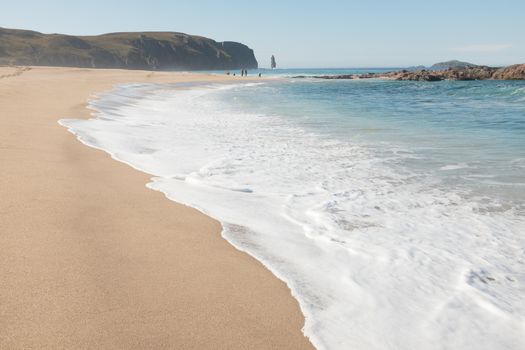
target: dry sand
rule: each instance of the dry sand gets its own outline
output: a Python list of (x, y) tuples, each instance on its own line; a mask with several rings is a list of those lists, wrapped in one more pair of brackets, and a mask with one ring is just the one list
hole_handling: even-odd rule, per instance
[(89, 117), (85, 102), (93, 93), (110, 89), (115, 83), (134, 82), (168, 82), (222, 80), (226, 78), (194, 74), (58, 68), (33, 68), (29, 70), (0, 67), (0, 349), (261, 349), (304, 349), (312, 347), (301, 331), (304, 319), (288, 288), (257, 261), (229, 245), (220, 235), (221, 228), (218, 222), (192, 209), (165, 199), (163, 194), (144, 188), (150, 177), (114, 160), (106, 154), (83, 145), (57, 123), (57, 119)]

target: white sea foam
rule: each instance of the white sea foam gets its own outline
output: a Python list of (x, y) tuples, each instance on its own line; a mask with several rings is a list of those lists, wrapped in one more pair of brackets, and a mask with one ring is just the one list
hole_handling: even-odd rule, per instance
[(469, 165), (465, 163), (459, 163), (457, 164), (452, 164), (446, 165), (440, 168), (440, 170), (446, 171), (453, 170), (464, 169), (469, 167)]
[[(152, 85), (126, 85), (90, 103), (96, 113), (96, 119), (59, 121), (84, 143), (108, 151), (114, 158), (155, 176), (148, 187), (164, 192), (168, 198), (193, 206), (223, 222), (225, 238), (238, 248), (254, 256), (288, 284), (306, 316), (305, 333), (319, 349), (524, 349), (525, 342), (525, 220), (511, 210), (499, 211), (481, 210), (482, 204), (465, 199), (460, 194), (435, 187), (433, 179), (406, 169), (394, 169), (374, 149), (312, 133), (279, 116), (234, 113), (216, 97), (218, 86), (184, 90)], [(410, 156), (410, 152), (396, 152), (397, 157)], [(441, 170), (460, 169), (455, 164)], [(221, 88), (240, 88), (232, 85)]]

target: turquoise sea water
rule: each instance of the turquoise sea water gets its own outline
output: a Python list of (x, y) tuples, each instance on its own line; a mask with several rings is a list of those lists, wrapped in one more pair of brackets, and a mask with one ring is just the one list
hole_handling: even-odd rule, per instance
[[(480, 81), (406, 82), (375, 80), (343, 80), (329, 81), (293, 79), (285, 82), (248, 87), (241, 90), (225, 91), (223, 99), (235, 100), (232, 108), (245, 112), (285, 116), (302, 127), (340, 139), (365, 144), (392, 159), (392, 166), (405, 166), (436, 178), (444, 186), (456, 187), (473, 195), (489, 195), (495, 205), (499, 203), (505, 208), (514, 207), (524, 214), (525, 196), (525, 81)], [(356, 71), (318, 70), (302, 72), (316, 74), (348, 74)], [(391, 147), (409, 152), (410, 156), (396, 158)], [(281, 74), (291, 74), (289, 70)]]
[(60, 121), (88, 145), (108, 151), (114, 158), (155, 176), (147, 186), (163, 192), (170, 199), (193, 206), (221, 221), (225, 238), (236, 247), (252, 255), (287, 283), (306, 317), (304, 332), (319, 349), (525, 349), (523, 332), (525, 325), (525, 82), (500, 81), (442, 82), (400, 82), (384, 80), (325, 80), (289, 78), (296, 75), (348, 74), (356, 70), (274, 71), (281, 78), (251, 81), (239, 78), (237, 83), (222, 85), (199, 85), (186, 90), (178, 86), (147, 84), (123, 85), (91, 102), (97, 118), (89, 120), (64, 120)]

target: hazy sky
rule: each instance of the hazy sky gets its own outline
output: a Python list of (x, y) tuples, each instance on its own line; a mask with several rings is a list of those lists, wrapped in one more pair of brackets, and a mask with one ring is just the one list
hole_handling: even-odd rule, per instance
[(433, 63), (444, 60), (458, 59), (480, 64), (503, 65), (514, 63), (525, 63), (525, 0), (457, 0), (453, 1), (403, 0), (334, 0), (314, 1), (272, 0), (260, 1), (194, 0), (188, 1), (166, 0), (119, 1), (111, 0), (47, 0), (12, 1), (0, 0), (0, 27), (31, 29), (47, 33), (55, 32), (80, 35), (120, 31), (176, 31), (206, 36), (219, 41), (229, 40), (242, 42), (253, 48), (262, 67), (269, 67), (270, 55), (275, 54), (279, 67), (397, 67)]

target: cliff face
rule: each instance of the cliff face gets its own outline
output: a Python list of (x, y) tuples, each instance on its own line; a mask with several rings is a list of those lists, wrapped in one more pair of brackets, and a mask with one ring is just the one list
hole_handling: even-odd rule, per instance
[(73, 36), (58, 34), (43, 34), (38, 32), (0, 28), (0, 64), (23, 65), (35, 65), (104, 68), (117, 68), (159, 70), (196, 70), (237, 69), (241, 68), (254, 69), (258, 66), (253, 50), (243, 44), (234, 42), (219, 42), (203, 37), (171, 32), (114, 33), (95, 36)]

